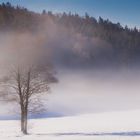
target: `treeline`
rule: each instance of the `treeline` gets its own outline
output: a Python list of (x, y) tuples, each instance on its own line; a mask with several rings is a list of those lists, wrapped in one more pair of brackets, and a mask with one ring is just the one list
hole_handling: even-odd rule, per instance
[[(0, 31), (7, 30), (29, 30), (34, 31), (40, 28), (43, 22), (44, 23), (48, 26), (46, 21), (51, 20), (55, 24), (57, 28), (64, 28), (66, 33), (65, 34), (69, 36), (67, 38), (60, 38), (60, 36), (60, 34), (64, 35), (64, 30), (60, 30), (54, 37), (53, 41), (50, 41), (49, 45), (52, 45), (56, 47), (52, 47), (54, 52), (54, 59), (57, 59), (57, 63), (63, 63), (64, 65), (97, 66), (126, 66), (126, 67), (134, 65), (139, 65), (140, 55), (140, 31), (136, 27), (132, 29), (128, 28), (128, 26), (122, 27), (120, 23), (112, 23), (109, 19), (106, 20), (100, 17), (97, 19), (93, 17), (90, 17), (87, 13), (82, 17), (77, 14), (67, 13), (57, 14), (53, 14), (51, 11), (47, 12), (43, 10), (42, 14), (37, 13), (30, 11), (25, 8), (18, 6), (13, 6), (9, 3), (4, 3), (0, 5)], [(64, 43), (68, 47), (64, 48)], [(61, 41), (57, 41), (59, 38), (61, 39)], [(48, 34), (51, 32), (49, 29)], [(57, 43), (54, 44), (55, 40)]]
[[(60, 24), (73, 29), (77, 32), (80, 33), (88, 38), (89, 40), (93, 38), (97, 38), (100, 40), (97, 45), (93, 43), (93, 46), (91, 46), (90, 51), (91, 60), (94, 64), (95, 61), (100, 62), (98, 61), (100, 58), (101, 59), (101, 63), (108, 62), (106, 63), (117, 65), (115, 64), (128, 67), (127, 66), (137, 65), (139, 64), (140, 56), (140, 32), (136, 27), (134, 28), (128, 28), (128, 26), (122, 27), (120, 23), (113, 23), (109, 20), (104, 20), (103, 18), (99, 17), (98, 21), (95, 17), (90, 17), (86, 12), (85, 17), (82, 17), (77, 14), (73, 14), (69, 13), (69, 14), (63, 13), (61, 16), (57, 17), (54, 14), (54, 19), (56, 18), (57, 20)], [(110, 45), (110, 49), (102, 53), (101, 49), (105, 49), (101, 47), (107, 47), (104, 43), (99, 45), (100, 41), (104, 41)], [(95, 57), (96, 56), (94, 51), (95, 45), (98, 47), (100, 52), (97, 61)]]
[(8, 1), (7, 3), (2, 3), (0, 6), (0, 29), (1, 31), (10, 30), (22, 30), (35, 29), (37, 24), (38, 24), (38, 18), (37, 20), (38, 15), (33, 12), (29, 11), (25, 8), (20, 6), (16, 6), (16, 7), (11, 5)]

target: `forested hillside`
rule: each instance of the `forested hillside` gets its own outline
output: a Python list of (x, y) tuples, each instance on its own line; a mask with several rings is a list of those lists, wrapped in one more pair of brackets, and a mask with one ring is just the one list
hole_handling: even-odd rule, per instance
[(130, 29), (128, 26), (122, 27), (120, 23), (112, 23), (109, 19), (105, 20), (99, 16), (99, 19), (90, 16), (86, 13), (83, 17), (76, 14), (68, 13), (54, 14), (51, 12), (46, 12), (44, 9), (41, 14), (30, 11), (28, 9), (18, 6), (13, 6), (9, 3), (2, 3), (0, 6), (0, 31), (2, 36), (5, 32), (14, 31), (22, 32), (25, 31), (29, 31), (34, 33), (39, 31), (44, 33), (45, 31), (47, 41), (46, 46), (48, 47), (51, 54), (51, 57), (55, 64), (63, 66), (72, 66), (101, 67), (99, 66), (108, 67), (126, 67), (139, 66), (140, 56), (140, 31), (136, 28)]

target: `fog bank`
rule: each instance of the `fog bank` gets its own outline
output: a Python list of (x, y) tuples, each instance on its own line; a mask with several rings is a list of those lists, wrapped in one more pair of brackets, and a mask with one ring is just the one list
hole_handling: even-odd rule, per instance
[(135, 110), (140, 109), (140, 73), (137, 71), (128, 71), (124, 70), (124, 71), (116, 72), (106, 71), (106, 72), (99, 70), (101, 71), (82, 71), (78, 70), (80, 71), (63, 71), (59, 72), (58, 76), (60, 80), (58, 84), (53, 86), (52, 89), (52, 94), (49, 95), (47, 106), (48, 108), (48, 112), (55, 112), (52, 114), (68, 115), (72, 115), (84, 113), (89, 113), (104, 112), (126, 110)]

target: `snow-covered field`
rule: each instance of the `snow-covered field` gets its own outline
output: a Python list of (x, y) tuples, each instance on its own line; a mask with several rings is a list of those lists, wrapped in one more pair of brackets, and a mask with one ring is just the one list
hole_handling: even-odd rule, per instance
[(6, 121), (2, 120), (0, 122), (0, 140), (140, 140), (140, 111), (138, 110), (134, 110), (136, 111), (131, 111), (104, 113), (88, 114), (68, 117), (52, 118), (41, 119), (31, 120), (29, 122), (29, 135), (25, 136), (20, 133), (19, 128), (20, 124), (19, 121), (13, 120), (15, 121), (11, 120)]
[[(47, 96), (43, 98), (48, 112), (42, 116), (38, 117), (49, 117), (51, 118), (33, 119), (29, 120), (29, 130), (28, 128), (29, 135), (25, 136), (20, 133), (20, 122), (17, 120), (0, 120), (0, 140), (140, 140), (140, 109), (139, 111), (140, 103), (140, 93), (139, 95), (140, 87), (139, 85), (140, 81), (140, 74), (135, 74), (138, 76), (123, 74), (112, 74), (111, 76), (107, 74), (87, 73), (81, 73), (78, 72), (74, 74), (69, 72), (59, 76), (60, 80), (58, 84), (52, 86), (52, 93)], [(3, 101), (0, 105), (2, 107), (0, 110), (0, 119), (7, 119), (16, 118), (18, 109), (13, 106), (9, 103), (3, 103)]]

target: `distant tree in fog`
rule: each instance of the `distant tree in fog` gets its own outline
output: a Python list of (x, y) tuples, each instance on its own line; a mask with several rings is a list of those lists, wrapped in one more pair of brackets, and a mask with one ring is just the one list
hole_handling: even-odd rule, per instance
[(15, 67), (12, 68), (14, 69), (11, 69), (9, 74), (3, 78), (2, 82), (3, 84), (7, 89), (6, 92), (4, 89), (3, 96), (0, 97), (6, 98), (5, 99), (6, 101), (11, 102), (16, 102), (20, 105), (21, 115), (21, 131), (25, 134), (27, 134), (27, 127), (28, 113), (31, 108), (32, 113), (34, 113), (42, 110), (43, 109), (44, 109), (40, 100), (39, 101), (41, 95), (45, 93), (46, 94), (49, 89), (49, 84), (57, 81), (55, 77), (53, 75), (51, 68), (47, 66), (43, 67), (39, 65), (35, 65), (25, 66), (18, 65)]

